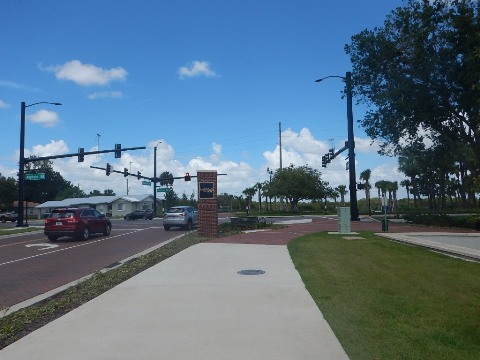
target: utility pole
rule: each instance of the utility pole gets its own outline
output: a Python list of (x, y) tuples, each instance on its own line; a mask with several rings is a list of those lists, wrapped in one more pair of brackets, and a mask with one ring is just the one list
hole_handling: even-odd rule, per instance
[(280, 161), (279, 165), (280, 171), (282, 168), (282, 146), (281, 129), (281, 122), (279, 122), (279, 148), (280, 156), (279, 161)]
[(356, 172), (355, 165), (355, 147), (353, 127), (352, 93), (351, 72), (346, 72), (345, 83), (346, 83), (347, 107), (348, 133), (348, 145), (349, 179), (350, 200), (351, 210), (351, 221), (359, 221), (359, 216), (357, 200)]
[(359, 216), (357, 200), (356, 172), (355, 169), (355, 153), (354, 151), (355, 147), (353, 129), (353, 121), (352, 98), (352, 87), (351, 72), (346, 72), (346, 77), (335, 75), (327, 76), (317, 80), (314, 82), (320, 82), (328, 78), (339, 78), (345, 81), (346, 86), (347, 108), (347, 120), (348, 140), (346, 145), (348, 149), (348, 160), (349, 182), (351, 217), (351, 221), (359, 221)]

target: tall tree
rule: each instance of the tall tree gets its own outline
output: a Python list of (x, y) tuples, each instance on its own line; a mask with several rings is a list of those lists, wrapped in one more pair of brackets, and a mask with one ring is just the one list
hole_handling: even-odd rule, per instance
[(15, 179), (11, 177), (6, 178), (0, 174), (0, 209), (5, 209), (9, 210), (13, 208), (13, 204), (15, 200), (18, 200), (18, 188), (17, 183)]
[(411, 184), (410, 180), (406, 179), (404, 181), (403, 179), (400, 183), (401, 186), (405, 187), (405, 188), (407, 195), (407, 205), (410, 209), (410, 188)]
[[(480, 29), (479, 12), (480, 2), (461, 0), (407, 0), (405, 6), (397, 8), (386, 19), (383, 27), (363, 31), (352, 37), (352, 42), (345, 47), (353, 65), (353, 87), (357, 98), (371, 106), (361, 123), (367, 134), (382, 143), (381, 152), (397, 154), (405, 144), (429, 138), (433, 144), (445, 143), (453, 153), (458, 142), (468, 145), (475, 152), (475, 159), (480, 159), (480, 81)], [(472, 171), (478, 173), (478, 160), (476, 160)]]
[(345, 206), (345, 195), (346, 195), (348, 191), (347, 190), (347, 186), (345, 185), (338, 185), (335, 190), (340, 194), (342, 206)]
[[(25, 163), (25, 173), (45, 173), (45, 180), (29, 180), (25, 181), (25, 198), (32, 202), (41, 203), (56, 199), (59, 192), (74, 188), (74, 186), (71, 182), (64, 179), (60, 173), (53, 170), (52, 162), (48, 160), (44, 160), (40, 161), (36, 161)], [(30, 157), (31, 159), (36, 157)]]
[(366, 204), (368, 208), (368, 214), (371, 215), (371, 209), (370, 192), (371, 184), (370, 186), (371, 171), (370, 169), (366, 169), (360, 173), (360, 177), (359, 178), (365, 182), (364, 185), (365, 194), (366, 200)]
[(245, 194), (247, 203), (247, 213), (249, 213), (252, 209), (252, 199), (256, 192), (256, 188), (254, 187), (249, 187), (245, 189), (244, 189), (242, 193)]
[(296, 209), (299, 201), (308, 199), (311, 200), (323, 198), (326, 192), (327, 183), (321, 179), (321, 173), (317, 170), (312, 168), (307, 165), (296, 167), (294, 165), (290, 165), (289, 167), (278, 169), (272, 177), (271, 185), (270, 185), (273, 196), (285, 197), (289, 203), (292, 211)]
[(262, 202), (261, 198), (262, 192), (261, 193), (263, 185), (263, 184), (259, 182), (255, 184), (255, 187), (258, 192), (259, 209), (260, 210), (262, 210)]

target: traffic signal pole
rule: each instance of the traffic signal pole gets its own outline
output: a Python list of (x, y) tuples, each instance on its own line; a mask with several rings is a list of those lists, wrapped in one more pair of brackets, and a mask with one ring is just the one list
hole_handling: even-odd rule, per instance
[[(355, 146), (353, 128), (352, 92), (352, 87), (351, 72), (347, 72), (345, 77), (334, 75), (328, 76), (314, 81), (316, 82), (320, 82), (326, 79), (335, 77), (344, 80), (346, 85), (347, 109), (347, 120), (348, 140), (346, 144), (348, 148), (349, 188), (350, 194), (351, 221), (359, 221), (359, 216), (357, 198), (356, 176), (355, 163), (355, 151), (354, 153)], [(326, 165), (330, 159), (325, 156), (322, 159), (322, 167), (326, 167)]]

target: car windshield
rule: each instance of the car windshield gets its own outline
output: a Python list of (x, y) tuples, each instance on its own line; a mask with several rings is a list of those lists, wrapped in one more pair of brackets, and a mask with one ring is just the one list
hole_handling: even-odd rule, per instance
[(167, 213), (182, 213), (186, 211), (186, 209), (182, 208), (169, 208), (167, 211)]
[(54, 212), (49, 216), (52, 218), (73, 218), (75, 214), (74, 212)]

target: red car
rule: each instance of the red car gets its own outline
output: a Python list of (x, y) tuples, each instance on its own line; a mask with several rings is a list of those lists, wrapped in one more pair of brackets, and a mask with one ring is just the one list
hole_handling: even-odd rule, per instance
[(44, 233), (50, 241), (54, 242), (61, 237), (73, 237), (79, 240), (87, 240), (90, 236), (92, 234), (100, 233), (106, 236), (110, 235), (112, 225), (111, 224), (110, 220), (97, 210), (92, 208), (64, 208), (53, 210), (45, 221)]

